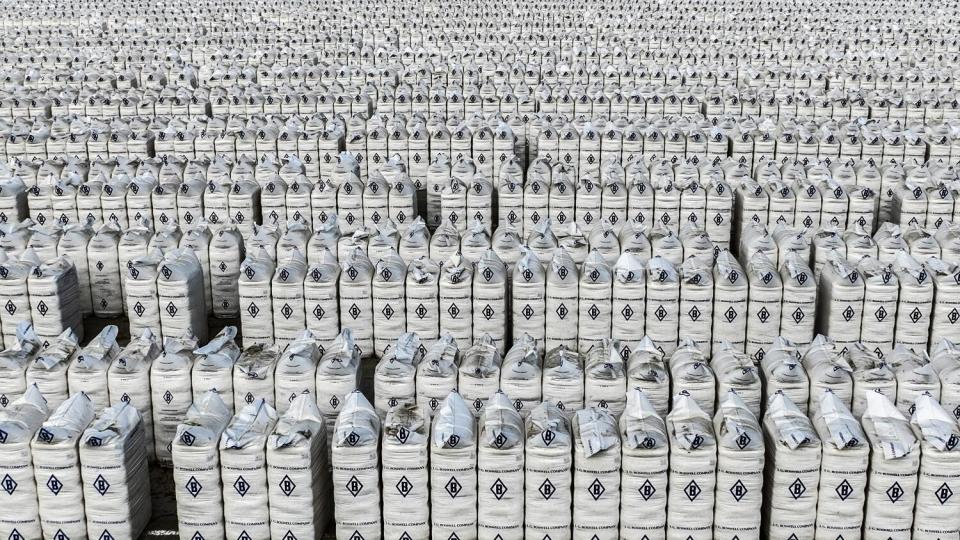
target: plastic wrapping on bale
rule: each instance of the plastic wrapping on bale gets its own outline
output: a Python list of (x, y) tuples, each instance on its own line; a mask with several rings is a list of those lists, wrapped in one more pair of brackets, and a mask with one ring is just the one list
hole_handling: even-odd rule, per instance
[(277, 412), (262, 399), (258, 399), (244, 407), (234, 416), (221, 435), (219, 446), (223, 489), (223, 512), (226, 536), (231, 538), (237, 536), (264, 537), (269, 535), (270, 526), (266, 456), (266, 443), (277, 422)]
[(712, 335), (713, 347), (725, 341), (739, 349), (745, 350), (746, 344), (748, 296), (748, 278), (746, 272), (737, 260), (730, 252), (725, 250), (718, 254), (714, 268), (714, 284), (715, 282)]
[(67, 376), (70, 395), (82, 392), (88, 396), (96, 409), (103, 409), (110, 405), (107, 381), (107, 373), (110, 366), (117, 357), (121, 350), (117, 342), (118, 328), (113, 325), (108, 325), (84, 347), (73, 359), (67, 370)]
[(921, 460), (921, 446), (907, 419), (898, 411), (890, 400), (878, 393), (869, 393), (867, 397), (867, 407), (862, 419), (863, 427), (872, 450), (870, 460), (863, 537), (867, 540), (911, 538), (918, 481), (918, 473)]
[(689, 538), (706, 540), (713, 537), (717, 455), (717, 444), (710, 416), (702, 410), (695, 400), (685, 393), (675, 394), (672, 410), (665, 420), (670, 448), (667, 505), (667, 540), (677, 540)]
[(0, 410), (0, 431), (3, 435), (0, 445), (0, 471), (3, 475), (3, 489), (0, 493), (0, 499), (7, 509), (0, 519), (0, 533), (12, 538), (42, 538), (38, 499), (38, 490), (45, 489), (43, 484), (35, 483), (35, 468), (30, 447), (31, 440), (48, 416), (47, 404), (36, 385), (30, 385), (23, 394), (7, 407)]
[(572, 432), (574, 443), (573, 520), (573, 540), (590, 538), (615, 539), (619, 537), (620, 479), (621, 459), (620, 436), (615, 419), (609, 411), (591, 407), (574, 412), (572, 423)]
[(218, 394), (212, 390), (206, 392), (190, 405), (183, 420), (175, 429), (168, 452), (173, 464), (173, 478), (177, 507), (177, 521), (181, 539), (189, 539), (198, 536), (214, 538), (223, 535), (224, 521), (219, 446), (221, 436), (232, 417), (232, 409), (228, 409)]
[(543, 347), (545, 336), (545, 330), (546, 278), (543, 265), (532, 251), (523, 249), (523, 254), (517, 263), (512, 276), (511, 302), (512, 312), (512, 335), (516, 338), (526, 333), (538, 342), (538, 346)]
[(611, 308), (612, 320), (611, 337), (622, 345), (620, 353), (622, 357), (629, 358), (637, 348), (641, 346), (641, 337), (645, 328), (646, 274), (642, 257), (632, 252), (624, 252), (618, 260), (614, 268), (615, 277), (612, 289), (612, 301)]
[(320, 412), (312, 395), (302, 394), (293, 400), (285, 414), (281, 415), (275, 429), (267, 439), (267, 469), (271, 536), (314, 537), (322, 534), (331, 518), (329, 467), (326, 432)]
[(458, 390), (463, 399), (468, 403), (475, 416), (480, 416), (487, 401), (499, 388), (502, 359), (490, 336), (482, 336), (470, 347), (465, 350), (459, 368)]
[(480, 257), (476, 263), (472, 289), (473, 301), (472, 311), (473, 317), (473, 335), (490, 335), (494, 340), (501, 354), (505, 353), (508, 347), (507, 338), (507, 326), (509, 303), (508, 291), (509, 275), (505, 264), (492, 249), (488, 249)]
[(0, 353), (0, 410), (6, 409), (26, 391), (27, 387), (26, 370), (40, 350), (41, 346), (40, 340), (33, 331), (31, 323), (21, 321), (17, 326), (17, 333), (14, 340), (8, 340), (7, 346)]
[(46, 400), (49, 408), (55, 409), (69, 397), (67, 371), (69, 366), (80, 352), (79, 341), (77, 337), (71, 330), (67, 329), (56, 338), (50, 341), (33, 359), (27, 367), (26, 374), (26, 387), (36, 384)]
[(372, 279), (375, 268), (367, 256), (358, 247), (340, 257), (339, 261), (341, 270), (339, 286), (340, 310), (340, 325), (342, 330), (351, 329), (352, 337), (363, 358), (374, 357), (374, 334), (372, 308)]
[(477, 510), (478, 485), (477, 480), (477, 464), (478, 442), (476, 419), (465, 401), (455, 392), (450, 392), (436, 412), (433, 419), (430, 442), (430, 511), (432, 537), (447, 538), (454, 536), (465, 539), (477, 538), (478, 515)]
[(157, 279), (157, 287), (158, 299), (161, 311), (161, 328), (163, 337), (179, 337), (189, 330), (195, 334), (202, 341), (207, 339), (207, 311), (205, 303), (204, 280), (200, 262), (195, 253), (189, 249), (173, 249), (168, 252), (159, 266), (159, 275)]
[(529, 415), (531, 410), (541, 402), (542, 394), (542, 374), (541, 359), (535, 343), (530, 337), (525, 335), (511, 347), (505, 356), (501, 367), (500, 380), (500, 390), (513, 400), (513, 407), (525, 418)]
[(562, 345), (570, 349), (578, 349), (579, 277), (578, 266), (564, 248), (558, 248), (552, 255), (546, 278), (546, 295), (544, 308), (546, 317), (544, 346), (547, 351)]
[(911, 538), (930, 540), (956, 534), (960, 531), (960, 516), (957, 511), (960, 502), (953, 497), (958, 487), (956, 471), (960, 458), (960, 429), (955, 418), (942, 408), (933, 394), (923, 393), (916, 399), (916, 407), (910, 422), (916, 434), (920, 439), (920, 460), (914, 522)]
[(375, 406), (378, 414), (384, 418), (388, 411), (402, 404), (415, 404), (416, 386), (415, 380), (418, 364), (423, 360), (418, 337), (412, 333), (402, 333), (386, 350), (376, 367), (374, 378), (374, 386)]
[(714, 538), (731, 539), (735, 537), (760, 539), (761, 509), (763, 501), (764, 447), (763, 434), (756, 415), (740, 397), (737, 391), (720, 392), (721, 399), (714, 420), (714, 429), (717, 439), (717, 461), (716, 500), (714, 512)]
[(159, 463), (166, 466), (171, 464), (171, 447), (176, 435), (178, 426), (184, 419), (193, 401), (191, 373), (196, 357), (193, 351), (197, 346), (197, 339), (189, 332), (179, 339), (169, 338), (163, 341), (163, 352), (153, 363), (150, 370), (150, 385), (153, 419), (155, 454)]
[(79, 446), (88, 537), (137, 538), (146, 529), (151, 513), (150, 481), (147, 458), (147, 445), (140, 414), (131, 403), (122, 402), (115, 406), (104, 409), (82, 435)]
[[(76, 269), (71, 261), (66, 257), (59, 257), (34, 268), (27, 280), (27, 291), (29, 295), (31, 317), (35, 332), (44, 340), (51, 340), (66, 330), (72, 330), (80, 340), (83, 336), (82, 315), (79, 302), (79, 289)], [(116, 298), (119, 286), (115, 285), (110, 292), (111, 297)], [(122, 312), (122, 308), (116, 312)]]
[(61, 531), (66, 537), (81, 538), (88, 534), (83, 501), (83, 483), (79, 458), (78, 442), (82, 434), (94, 419), (96, 411), (86, 394), (80, 393), (72, 396), (58, 407), (42, 425), (31, 443), (32, 457), (36, 481), (40, 520), (43, 530), (51, 532)]
[(381, 452), (382, 472), (384, 537), (389, 538), (400, 538), (405, 534), (413, 538), (427, 538), (429, 534), (429, 475), (428, 458), (430, 434), (429, 414), (412, 403), (406, 402), (387, 412), (383, 427)]
[(646, 536), (650, 539), (664, 539), (666, 530), (666, 515), (669, 441), (664, 421), (641, 389), (632, 388), (628, 391), (626, 408), (618, 423), (622, 442), (621, 483), (620, 537)]
[(836, 395), (829, 391), (820, 396), (819, 413), (812, 422), (822, 443), (822, 455), (816, 523), (816, 538), (859, 537), (863, 521), (868, 462), (870, 450), (868, 441), (859, 423), (850, 410)]
[(111, 405), (115, 407), (125, 403), (133, 405), (141, 414), (141, 421), (147, 446), (146, 451), (148, 457), (151, 461), (155, 459), (154, 427), (151, 395), (150, 390), (150, 373), (153, 363), (161, 354), (160, 342), (149, 330), (145, 330), (141, 335), (131, 340), (127, 346), (120, 350), (110, 366), (107, 379)]
[(203, 346), (198, 348), (193, 351), (196, 357), (191, 374), (193, 401), (199, 400), (206, 391), (215, 390), (230, 410), (234, 410), (232, 375), (234, 366), (241, 353), (241, 349), (235, 342), (237, 331), (236, 327), (227, 326), (215, 337)]
[(799, 531), (806, 537), (812, 537), (815, 530), (821, 463), (821, 442), (808, 418), (801, 412), (785, 394), (775, 394), (768, 404), (763, 421), (767, 468), (764, 486), (763, 529), (768, 538), (784, 538)]
[(499, 391), (492, 395), (479, 419), (478, 468), (477, 490), (478, 496), (478, 536), (483, 538), (499, 536), (504, 539), (522, 540), (524, 536), (524, 454), (525, 433), (524, 424), (519, 412), (515, 410), (507, 395)]
[(417, 405), (430, 416), (434, 414), (448, 394), (457, 388), (458, 370), (461, 353), (454, 338), (448, 334), (444, 334), (440, 339), (430, 345), (417, 368), (416, 381), (416, 393)]
[(806, 372), (801, 362), (798, 348), (791, 342), (781, 337), (777, 337), (772, 347), (760, 363), (761, 373), (763, 377), (761, 403), (767, 403), (777, 392), (783, 392), (802, 412), (807, 413), (810, 390), (810, 382)]

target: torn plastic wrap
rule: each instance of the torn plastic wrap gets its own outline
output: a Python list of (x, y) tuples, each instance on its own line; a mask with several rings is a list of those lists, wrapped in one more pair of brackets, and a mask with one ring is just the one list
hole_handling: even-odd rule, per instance
[(901, 538), (910, 538), (913, 525), (921, 452), (920, 444), (907, 419), (899, 412), (891, 401), (880, 393), (868, 393), (867, 398), (867, 409), (862, 419), (863, 427), (872, 450), (870, 460), (864, 527), (864, 538), (869, 540), (892, 537)]
[(667, 506), (667, 540), (679, 540), (691, 537), (697, 540), (705, 540), (713, 537), (715, 490), (716, 483), (717, 445), (711, 418), (688, 394), (682, 392), (675, 395), (672, 410), (666, 419), (667, 434), (670, 442), (669, 473), (669, 482)]
[(482, 538), (499, 536), (504, 539), (522, 540), (524, 536), (524, 453), (525, 433), (523, 420), (505, 393), (498, 391), (492, 395), (479, 420), (478, 469), (478, 536)]
[(619, 538), (620, 482), (621, 457), (620, 436), (615, 418), (609, 411), (594, 407), (590, 407), (574, 412), (572, 422), (572, 429), (574, 444), (573, 525), (573, 540), (587, 540), (595, 536), (606, 540)]
[(767, 467), (764, 488), (763, 529), (768, 538), (784, 538), (800, 530), (807, 537), (814, 537), (821, 464), (821, 442), (809, 419), (793, 403), (785, 394), (775, 394), (768, 403), (763, 420)]
[(233, 411), (226, 406), (218, 393), (210, 389), (190, 405), (185, 417), (177, 427), (169, 451), (173, 465), (173, 478), (177, 507), (177, 516), (180, 538), (191, 538), (197, 535), (207, 538), (215, 538), (223, 535), (224, 520), (219, 445), (221, 436), (231, 419)]
[(664, 539), (666, 532), (666, 509), (668, 486), (668, 464), (669, 440), (664, 420), (642, 390), (633, 388), (628, 391), (626, 408), (619, 421), (619, 426), (622, 443), (621, 484), (620, 537), (646, 536), (651, 539)]
[(462, 539), (477, 538), (478, 515), (477, 510), (477, 456), (478, 448), (476, 418), (460, 394), (451, 391), (433, 417), (430, 450), (430, 481), (431, 527), (432, 535), (441, 538), (448, 538), (452, 535)]
[(851, 409), (855, 417), (861, 418), (866, 408), (866, 398), (867, 394), (876, 392), (884, 394), (890, 401), (895, 402), (897, 392), (896, 375), (892, 366), (884, 362), (871, 351), (867, 350), (863, 345), (858, 343), (851, 347), (847, 356), (853, 371), (853, 401)]

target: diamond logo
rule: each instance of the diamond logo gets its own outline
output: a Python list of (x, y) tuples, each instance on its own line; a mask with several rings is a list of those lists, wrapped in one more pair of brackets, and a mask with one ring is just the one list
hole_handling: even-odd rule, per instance
[(339, 406), (340, 402), (339, 398), (335, 395), (333, 395), (329, 400), (329, 404), (335, 409)]
[(414, 488), (413, 484), (409, 480), (406, 476), (402, 476), (395, 486), (398, 492), (401, 496), (405, 498), (411, 493)]
[(729, 492), (738, 503), (745, 497), (748, 492), (748, 490), (742, 482), (741, 480), (738, 480), (730, 487)]
[(415, 309), (415, 313), (419, 319), (423, 319), (427, 315), (428, 311), (426, 307), (421, 302)]
[(841, 501), (847, 500), (853, 493), (853, 489), (851, 485), (846, 478), (834, 489)]
[(555, 311), (559, 317), (561, 319), (565, 319), (569, 312), (567, 308), (564, 303), (563, 305), (562, 302), (556, 309)]
[(691, 502), (698, 498), (702, 491), (699, 485), (692, 479), (683, 489), (684, 494), (686, 495)]
[(848, 305), (844, 310), (842, 313), (842, 315), (845, 321), (849, 322), (854, 317), (855, 313), (855, 312), (852, 307)]
[(480, 311), (486, 320), (491, 320), (492, 318), (495, 314), (495, 310), (488, 304)]
[(395, 313), (394, 309), (393, 308), (390, 304), (386, 304), (381, 311), (381, 312), (386, 319), (390, 320)]
[(937, 499), (942, 506), (944, 504), (953, 496), (953, 492), (949, 485), (944, 482), (941, 486), (936, 489), (935, 494)]
[(594, 304), (588, 309), (587, 313), (590, 316), (592, 320), (596, 320), (597, 318), (601, 313), (600, 309)]
[(630, 321), (634, 313), (634, 311), (630, 305), (628, 303), (621, 311), (621, 313), (624, 319), (625, 320)]
[(445, 486), (445, 490), (452, 498), (456, 498), (458, 494), (462, 491), (463, 487), (455, 477), (451, 477)]
[(554, 484), (547, 477), (541, 484), (538, 489), (539, 492), (545, 500), (549, 500), (556, 491)]
[(361, 313), (361, 311), (359, 307), (354, 303), (355, 304), (352, 304), (348, 311), (351, 317), (355, 320), (358, 318)]
[(354, 475), (347, 482), (345, 486), (347, 491), (354, 497), (357, 497), (361, 492), (364, 486), (360, 480)]
[(639, 492), (644, 501), (649, 501), (649, 499), (655, 495), (656, 489), (654, 485), (653, 485), (648, 478), (638, 489)]
[(698, 307), (699, 306), (694, 305), (688, 312), (690, 319), (695, 322), (698, 321), (702, 314)]
[(325, 313), (325, 310), (319, 305), (317, 305), (312, 312), (316, 319), (320, 320), (324, 317)]
[(93, 484), (94, 489), (102, 496), (106, 494), (110, 488), (110, 484), (102, 475), (98, 475)]
[(259, 307), (254, 303), (252, 303), (248, 306), (247, 311), (252, 318), (256, 318), (260, 311)]
[(919, 309), (915, 307), (913, 311), (909, 314), (910, 319), (913, 323), (917, 323), (922, 317), (922, 313)]
[(736, 319), (738, 314), (735, 309), (731, 306), (725, 311), (724, 316), (728, 323), (732, 323)]
[(497, 478), (495, 482), (491, 485), (490, 490), (493, 494), (497, 500), (501, 500), (506, 494), (508, 490), (506, 485), (501, 479)]
[(296, 485), (288, 475), (285, 475), (281, 480), (279, 484), (281, 491), (284, 495), (289, 497), (295, 489)]
[(798, 478), (788, 486), (788, 490), (790, 494), (795, 500), (800, 498), (806, 491), (806, 487), (804, 483)]
[(889, 314), (888, 313), (883, 306), (881, 306), (875, 311), (875, 316), (878, 322), (883, 322), (887, 316)]
[(16, 313), (17, 309), (16, 305), (11, 301), (13, 300), (8, 300), (8, 301), (5, 306), (5, 309), (8, 314), (12, 316)]
[(654, 314), (658, 320), (662, 322), (664, 319), (668, 314), (668, 313), (662, 304), (655, 310)]
[(796, 307), (798, 308), (793, 312), (792, 317), (794, 321), (798, 324), (802, 322), (805, 317), (804, 313), (800, 307)]
[(448, 314), (454, 319), (458, 318), (458, 317), (460, 313), (460, 309), (455, 303), (451, 303), (447, 310)]
[(193, 476), (191, 476), (185, 485), (187, 492), (192, 495), (192, 497), (196, 498), (202, 490), (202, 486), (200, 482)]
[(528, 304), (524, 306), (524, 307), (521, 311), (521, 313), (527, 321), (528, 320), (529, 320), (534, 316), (535, 312), (533, 308)]
[(247, 482), (243, 476), (239, 476), (234, 483), (233, 486), (236, 492), (243, 498), (249, 491), (251, 487), (248, 481)]
[(586, 488), (595, 501), (599, 499), (605, 492), (605, 488), (598, 478), (593, 479), (595, 480)]
[(892, 503), (896, 503), (902, 498), (905, 493), (903, 489), (898, 482), (894, 482), (885, 492), (888, 498)]
[(173, 317), (177, 314), (178, 310), (178, 308), (172, 303), (174, 302), (170, 302), (166, 307), (165, 311), (172, 317)]
[(46, 483), (46, 487), (56, 496), (60, 493), (63, 487), (64, 487), (62, 483), (55, 475), (51, 475)]
[(758, 319), (759, 319), (761, 323), (765, 323), (769, 320), (770, 316), (770, 314), (764, 305), (759, 311), (758, 314)]
[(38, 305), (37, 309), (41, 316), (45, 316), (48, 312), (49, 309), (45, 302), (41, 300)]

